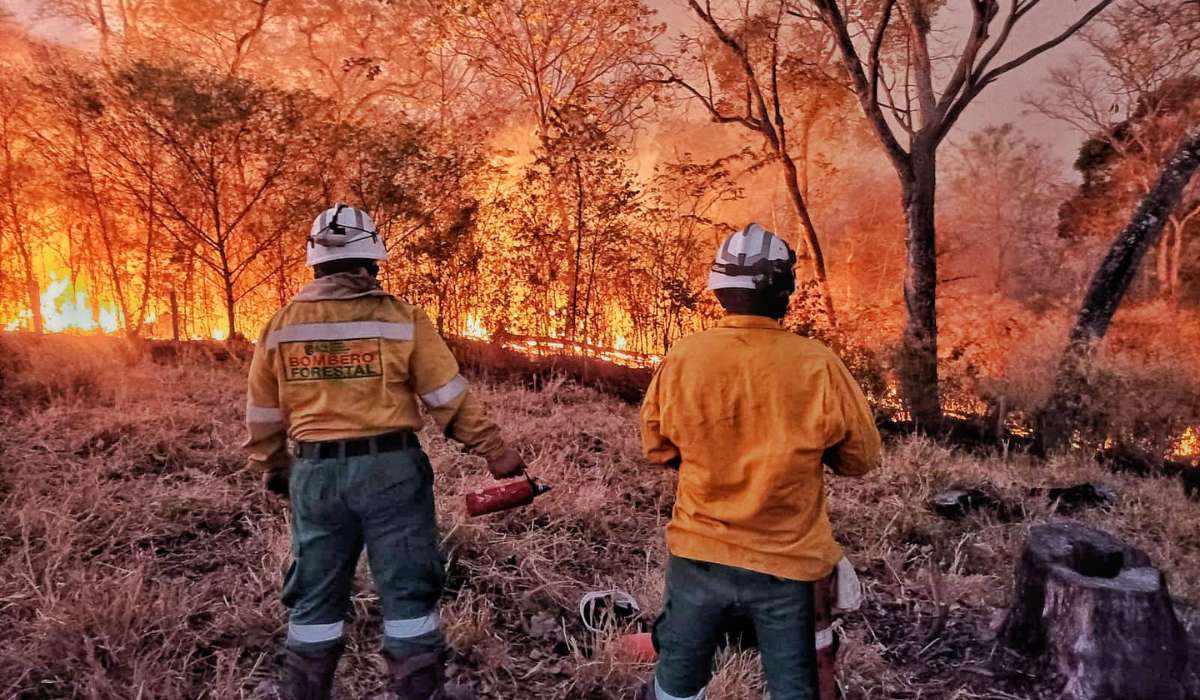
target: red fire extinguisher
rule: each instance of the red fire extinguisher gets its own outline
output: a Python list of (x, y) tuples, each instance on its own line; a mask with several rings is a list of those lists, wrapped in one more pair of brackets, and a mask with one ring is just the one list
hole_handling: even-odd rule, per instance
[(466, 495), (467, 512), (470, 516), (475, 517), (529, 505), (538, 496), (550, 490), (548, 486), (539, 483), (530, 476), (522, 479), (503, 483)]

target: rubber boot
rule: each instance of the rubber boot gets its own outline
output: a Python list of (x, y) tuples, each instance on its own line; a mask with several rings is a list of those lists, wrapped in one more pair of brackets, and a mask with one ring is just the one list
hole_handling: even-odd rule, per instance
[(445, 658), (443, 653), (434, 652), (404, 657), (394, 656), (385, 650), (383, 654), (387, 665), (388, 689), (397, 696), (397, 700), (447, 700), (445, 670)]
[(340, 644), (329, 649), (316, 652), (302, 652), (289, 648), (285, 652), (283, 685), (281, 689), (284, 700), (330, 700), (337, 665), (345, 646)]

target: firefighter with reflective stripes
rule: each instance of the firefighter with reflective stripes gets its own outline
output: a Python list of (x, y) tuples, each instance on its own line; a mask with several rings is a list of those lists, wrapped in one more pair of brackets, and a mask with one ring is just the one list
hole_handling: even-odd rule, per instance
[(370, 216), (341, 203), (317, 216), (308, 239), (307, 260), (316, 278), (270, 320), (258, 341), (250, 368), (247, 413), (249, 459), (263, 470), (267, 489), (290, 498), (292, 513), (292, 559), (281, 597), (290, 610), (282, 690), (287, 699), (312, 700), (330, 697), (336, 665), (344, 647), (343, 632), (356, 565), (364, 546), (383, 610), (383, 648), (390, 690), (402, 700), (445, 698), (445, 647), (436, 607), (445, 581), (435, 518), (431, 466), (415, 435), (423, 423), (418, 403), (423, 404), (445, 433), (485, 460), (496, 478), (519, 475), (525, 467), (521, 457), (507, 446), (459, 370), (455, 358), (423, 311), (386, 293), (377, 282), (378, 262), (387, 258), (385, 246)]
[[(709, 285), (728, 314), (715, 327), (678, 341), (660, 364), (647, 391), (641, 414), (643, 446), (650, 461), (679, 469), (678, 493), (666, 534), (669, 556), (664, 607), (652, 635), (659, 656), (654, 678), (642, 691), (642, 700), (700, 700), (711, 677), (713, 657), (730, 619), (750, 619), (755, 630), (771, 700), (814, 700), (818, 697), (817, 646), (832, 642), (827, 631), (818, 639), (818, 582), (825, 582), (843, 559), (826, 512), (823, 466), (840, 475), (859, 476), (874, 468), (880, 461), (880, 438), (863, 394), (839, 358), (821, 343), (787, 331), (781, 324), (795, 287), (794, 254), (785, 242), (755, 223), (726, 238), (710, 271)], [(852, 583), (852, 569), (842, 583)]]

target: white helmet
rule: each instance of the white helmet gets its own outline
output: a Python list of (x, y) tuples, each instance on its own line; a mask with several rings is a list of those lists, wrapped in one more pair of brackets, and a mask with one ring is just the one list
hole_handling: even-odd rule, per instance
[(790, 294), (795, 288), (794, 266), (796, 258), (795, 254), (786, 242), (756, 223), (751, 223), (743, 229), (732, 234), (726, 239), (717, 253), (709, 275), (708, 286), (710, 290), (735, 288), (750, 289), (776, 289)]
[(386, 260), (387, 252), (374, 222), (365, 211), (339, 203), (320, 214), (313, 222), (308, 239), (306, 264), (311, 267), (322, 263), (345, 259)]

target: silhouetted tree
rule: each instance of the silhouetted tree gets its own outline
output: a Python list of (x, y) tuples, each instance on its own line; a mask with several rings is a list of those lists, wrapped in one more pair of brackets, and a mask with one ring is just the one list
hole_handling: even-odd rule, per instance
[(1111, 322), (1138, 270), (1141, 261), (1161, 235), (1170, 214), (1179, 204), (1185, 190), (1200, 166), (1200, 128), (1194, 128), (1179, 144), (1171, 157), (1163, 165), (1156, 182), (1139, 206), (1129, 223), (1115, 240), (1093, 278), (1071, 331), (1061, 360), (1052, 395), (1040, 417), (1041, 439), (1045, 450), (1063, 446), (1069, 438), (1071, 429), (1079, 418), (1081, 398), (1085, 388), (1085, 379), (1093, 352), (1107, 332)]
[[(1042, 0), (1015, 0), (1002, 12), (1000, 0), (971, 0), (973, 20), (954, 57), (942, 72), (931, 46), (935, 17), (942, 3), (925, 0), (887, 0), (850, 6), (850, 15), (838, 0), (794, 0), (790, 12), (798, 18), (823, 22), (833, 36), (852, 87), (867, 118), (899, 177), (907, 226), (907, 264), (904, 291), (907, 318), (904, 332), (901, 377), (906, 401), (914, 418), (922, 424), (936, 424), (941, 418), (938, 371), (936, 192), (938, 150), (964, 111), (988, 85), (1063, 43), (1111, 4), (1114, 0), (1093, 0), (1079, 19), (1051, 38), (1007, 59), (999, 58), (1016, 32)], [(942, 74), (946, 76), (940, 87), (934, 85)], [(901, 46), (899, 52), (884, 50), (891, 46)]]

